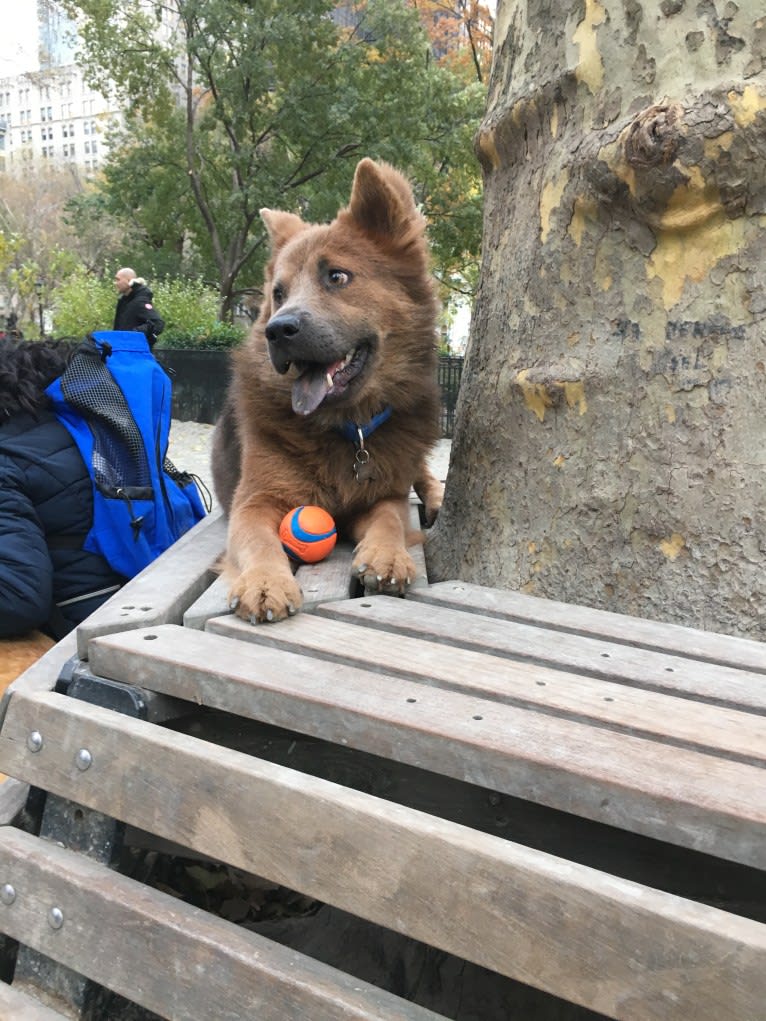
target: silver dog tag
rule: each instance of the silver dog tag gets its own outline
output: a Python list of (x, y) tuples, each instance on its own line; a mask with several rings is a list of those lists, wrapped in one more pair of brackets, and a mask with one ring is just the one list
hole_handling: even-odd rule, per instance
[(354, 471), (355, 477), (358, 483), (362, 483), (374, 479), (374, 472), (371, 464), (369, 451), (363, 448), (356, 451), (355, 458)]

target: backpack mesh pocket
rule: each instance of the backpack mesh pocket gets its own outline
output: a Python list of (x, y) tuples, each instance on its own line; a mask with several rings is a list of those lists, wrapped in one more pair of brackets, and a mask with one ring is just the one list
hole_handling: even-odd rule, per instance
[(67, 402), (81, 413), (88, 423), (93, 437), (92, 467), (95, 482), (103, 492), (113, 496), (119, 490), (134, 498), (152, 498), (152, 480), (147, 455), (140, 431), (124, 396), (95, 347), (92, 353), (84, 345), (61, 376), (62, 393)]

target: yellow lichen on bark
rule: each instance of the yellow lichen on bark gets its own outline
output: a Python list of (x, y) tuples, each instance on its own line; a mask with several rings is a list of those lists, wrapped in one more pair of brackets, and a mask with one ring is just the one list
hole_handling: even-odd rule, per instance
[(550, 221), (553, 210), (558, 207), (569, 179), (569, 172), (565, 169), (558, 177), (546, 183), (543, 187), (539, 205), (541, 228), (541, 240), (544, 244), (550, 231)]
[(728, 219), (716, 187), (705, 182), (698, 167), (682, 167), (687, 180), (675, 190), (656, 226), (657, 245), (646, 265), (648, 279), (659, 278), (662, 284), (663, 300), (666, 310), (670, 309), (679, 301), (688, 280), (699, 282), (705, 279), (713, 267), (722, 259), (738, 251), (744, 243), (746, 234), (746, 222), (742, 219)]
[(625, 159), (622, 137), (616, 142), (601, 149), (599, 157), (604, 160), (616, 177), (624, 183), (632, 196), (636, 195), (636, 171)]
[(584, 415), (587, 411), (588, 407), (585, 392), (584, 383), (581, 381), (564, 382), (563, 385), (565, 397), (568, 407), (572, 408), (577, 407), (579, 414)]
[(550, 116), (550, 128), (552, 136), (555, 140), (558, 136), (559, 118), (558, 106), (554, 101)]
[(583, 380), (554, 380), (547, 382), (536, 382), (529, 379), (531, 369), (523, 369), (516, 374), (515, 381), (521, 390), (527, 408), (532, 411), (541, 422), (544, 420), (546, 410), (554, 405), (563, 393), (568, 408), (578, 410), (579, 415), (584, 415), (588, 409)]
[(500, 167), (501, 163), (500, 157), (495, 144), (494, 134), (494, 130), (486, 130), (479, 133), (477, 140), (477, 144), (480, 152), (495, 171)]
[(597, 0), (585, 0), (585, 15), (573, 35), (573, 41), (579, 48), (579, 61), (575, 69), (575, 75), (578, 81), (583, 82), (593, 95), (602, 87), (604, 75), (604, 66), (598, 46), (596, 28), (605, 21), (605, 10)]
[(734, 136), (734, 131), (727, 131), (714, 138), (704, 139), (703, 148), (704, 146), (704, 154), (706, 159), (717, 159), (721, 152), (729, 152)]
[(684, 537), (677, 533), (673, 533), (668, 539), (662, 540), (659, 544), (659, 548), (666, 558), (674, 562), (684, 549), (686, 545)]
[(516, 381), (520, 388), (526, 405), (536, 416), (542, 422), (545, 416), (545, 411), (552, 406), (552, 399), (544, 384), (531, 382), (527, 379), (530, 369), (519, 370), (516, 376)]
[(749, 127), (755, 120), (758, 113), (766, 108), (766, 95), (762, 95), (753, 85), (746, 85), (741, 93), (733, 90), (726, 95), (736, 123), (740, 127)]
[(686, 181), (673, 192), (664, 211), (659, 218), (658, 225), (660, 229), (666, 231), (681, 230), (699, 226), (722, 211), (722, 205), (717, 186), (706, 182), (698, 166), (687, 167), (677, 162), (673, 165), (686, 177)]
[(573, 239), (578, 249), (581, 245), (582, 241), (587, 225), (587, 220), (595, 220), (597, 212), (597, 205), (594, 199), (578, 196), (574, 200), (572, 217), (568, 229), (568, 233)]

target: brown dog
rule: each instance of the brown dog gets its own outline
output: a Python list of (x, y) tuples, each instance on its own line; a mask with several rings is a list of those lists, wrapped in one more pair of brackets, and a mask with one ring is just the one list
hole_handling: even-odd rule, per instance
[(218, 499), (229, 516), (228, 547), (222, 571), (230, 583), (230, 602), (240, 616), (252, 621), (277, 620), (297, 611), (303, 598), (277, 534), (282, 517), (296, 505), (319, 505), (333, 515), (339, 532), (356, 542), (352, 569), (369, 591), (377, 589), (404, 593), (416, 569), (407, 551), (408, 495), (413, 485), (423, 501), (429, 523), (441, 506), (442, 486), (426, 468), (426, 456), (436, 440), (439, 400), (436, 373), (436, 302), (424, 236), (425, 221), (416, 208), (410, 186), (394, 168), (365, 159), (357, 166), (349, 205), (328, 225), (310, 225), (291, 213), (261, 210), (273, 247), (265, 275), (263, 304), (249, 340), (235, 355), (232, 385), (213, 440), (213, 479)]

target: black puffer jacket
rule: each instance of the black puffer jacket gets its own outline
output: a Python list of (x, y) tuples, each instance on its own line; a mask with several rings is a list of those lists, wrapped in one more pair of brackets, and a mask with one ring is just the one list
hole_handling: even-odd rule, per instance
[(82, 550), (81, 545), (91, 525), (93, 511), (92, 482), (78, 449), (67, 431), (49, 410), (41, 410), (36, 418), (27, 412), (18, 412), (0, 428), (0, 638), (18, 635), (37, 628), (59, 640), (108, 598), (126, 580), (113, 572), (102, 556)]
[(117, 302), (113, 330), (135, 331), (144, 332), (151, 346), (164, 328), (164, 321), (153, 305), (153, 293), (144, 283), (140, 283), (137, 278), (133, 283), (130, 290), (119, 298)]

